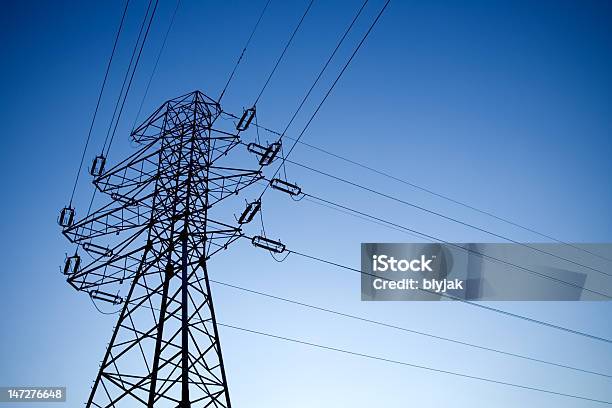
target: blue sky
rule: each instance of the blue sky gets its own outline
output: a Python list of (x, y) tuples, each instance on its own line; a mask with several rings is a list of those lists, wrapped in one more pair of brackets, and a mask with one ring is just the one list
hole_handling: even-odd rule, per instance
[[(305, 135), (304, 140), (570, 242), (611, 242), (610, 185), (612, 142), (612, 5), (603, 1), (393, 1)], [(0, 159), (3, 266), (2, 327), (0, 331), (0, 385), (67, 385), (70, 407), (85, 401), (116, 317), (98, 314), (87, 297), (68, 286), (57, 269), (69, 247), (55, 223), (58, 209), (67, 203), (123, 2), (32, 2), (5, 2), (1, 19), (2, 143)], [(592, 407), (601, 405), (515, 389), (311, 349), (221, 328), (221, 337), (234, 406), (336, 406), (435, 407), (450, 403), (462, 407), (517, 406)], [(211, 262), (210, 273), (215, 279), (432, 333), (597, 371), (612, 373), (611, 345), (567, 334), (456, 303), (361, 303), (358, 275), (291, 256), (282, 264), (244, 242)], [(324, 315), (213, 285), (219, 321), (408, 362), (612, 401), (610, 380), (500, 356)], [(219, 93), (264, 2), (202, 2), (183, 0), (143, 108), (143, 116), (168, 99), (196, 89), (215, 97)], [(267, 232), (294, 248), (358, 268), (360, 242), (404, 242), (415, 238), (306, 202), (268, 193), (264, 202)], [(259, 123), (277, 129), (284, 127), (361, 2), (316, 2), (258, 106)], [(278, 2), (273, 0), (225, 98), (223, 108), (237, 113), (251, 105), (307, 2)], [(392, 219), (449, 241), (492, 241), (489, 237), (289, 166), (289, 177), (311, 193)], [(347, 165), (299, 145), (291, 158), (526, 242), (542, 239), (403, 185)], [(611, 339), (610, 302), (502, 302), (493, 306)], [(114, 163), (133, 150), (127, 139), (175, 3), (166, 0), (160, 6), (109, 160)], [(100, 148), (145, 2), (133, 0), (87, 160)], [(383, 2), (373, 0), (288, 135), (296, 136)], [(85, 206), (92, 187), (83, 176), (75, 200), (78, 209)]]

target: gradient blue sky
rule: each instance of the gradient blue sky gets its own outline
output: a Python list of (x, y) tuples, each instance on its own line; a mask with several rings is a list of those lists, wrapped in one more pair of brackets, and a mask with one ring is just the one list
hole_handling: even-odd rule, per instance
[[(612, 3), (604, 1), (393, 1), (303, 139), (571, 242), (611, 242), (612, 236), (610, 175), (612, 171)], [(97, 314), (87, 297), (68, 286), (57, 269), (69, 247), (55, 223), (57, 212), (68, 199), (123, 2), (6, 1), (0, 18), (2, 147), (0, 151), (2, 279), (0, 346), (0, 385), (67, 385), (70, 406), (78, 406), (86, 399), (116, 317)], [(312, 406), (457, 407), (595, 407), (601, 405), (354, 358), (221, 328), (232, 401), (235, 407)], [(440, 335), (608, 373), (612, 372), (612, 347), (456, 303), (361, 303), (358, 275), (293, 257), (281, 264), (247, 244), (239, 244), (210, 263), (211, 275), (216, 279)], [(219, 321), (399, 360), (612, 401), (611, 381), (334, 318), (214, 286)], [(216, 97), (225, 81), (264, 1), (220, 2), (183, 0), (143, 110), (146, 114), (167, 99), (197, 89)], [(279, 194), (266, 194), (266, 226), (269, 234), (281, 238), (289, 247), (359, 267), (359, 242), (403, 242), (414, 238), (303, 201), (296, 203)], [(258, 107), (260, 124), (282, 129), (361, 2), (350, 1), (316, 2)], [(224, 109), (236, 112), (250, 106), (307, 2), (273, 1), (224, 101)], [(492, 241), (486, 236), (290, 167), (289, 176), (309, 191), (453, 241)], [(381, 177), (375, 176), (300, 146), (291, 158), (354, 179), (415, 202), (527, 242), (541, 239)], [(505, 302), (494, 306), (608, 338), (612, 336), (611, 303)], [(166, 0), (161, 3), (109, 161), (117, 161), (132, 150), (127, 138), (175, 2)], [(99, 149), (146, 2), (132, 0), (125, 32), (94, 134), (89, 159)], [(345, 47), (288, 135), (296, 136), (383, 1), (372, 1)], [(92, 186), (84, 176), (77, 192), (77, 209), (85, 207)]]

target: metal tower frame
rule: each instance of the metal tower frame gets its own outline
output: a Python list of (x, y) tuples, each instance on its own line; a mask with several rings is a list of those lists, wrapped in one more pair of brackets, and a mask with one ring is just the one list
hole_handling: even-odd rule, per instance
[[(91, 169), (97, 191), (110, 198), (107, 203), (78, 221), (72, 207), (65, 208), (60, 217), (64, 235), (81, 250), (67, 257), (63, 270), (69, 283), (78, 290), (88, 292), (92, 298), (121, 305), (119, 317), (87, 403), (87, 407), (231, 407), (219, 336), (208, 276), (207, 260), (242, 236), (242, 222), (228, 221), (231, 210), (218, 211), (220, 219), (212, 217), (219, 204), (235, 196), (243, 189), (262, 179), (261, 166), (257, 171), (231, 166), (231, 151), (240, 144), (240, 127), (222, 130), (218, 120), (222, 112), (219, 104), (198, 90), (166, 102), (132, 133), (133, 140), (140, 145), (136, 152), (109, 169), (105, 169), (106, 158), (97, 156)], [(123, 298), (116, 292), (124, 285), (130, 286)]]

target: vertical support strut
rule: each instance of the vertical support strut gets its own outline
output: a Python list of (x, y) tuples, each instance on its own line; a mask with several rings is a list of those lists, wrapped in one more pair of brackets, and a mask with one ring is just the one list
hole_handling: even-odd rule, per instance
[(154, 358), (151, 375), (151, 382), (148, 401), (147, 408), (154, 408), (154, 404), (156, 399), (156, 391), (159, 367), (163, 335), (164, 323), (166, 317), (169, 283), (173, 275), (172, 264), (168, 263), (166, 268), (162, 294), (162, 298), (160, 310), (157, 335), (154, 354)]
[[(220, 367), (222, 378), (223, 383), (227, 384), (227, 381), (221, 346), (219, 339), (219, 335), (217, 322), (213, 304), (212, 295), (206, 261), (204, 261), (202, 266), (204, 273), (206, 287), (208, 294), (208, 300), (211, 314), (211, 318), (213, 325), (214, 335), (217, 340), (217, 344), (216, 345), (219, 358)], [(227, 390), (227, 408), (231, 408), (231, 401), (229, 397), (229, 390)]]
[(181, 379), (181, 408), (190, 408), (191, 404), (189, 394), (189, 316), (188, 312), (189, 296), (189, 290), (188, 281), (189, 277), (188, 268), (188, 250), (189, 228), (189, 218), (191, 206), (191, 189), (194, 166), (194, 152), (196, 140), (196, 111), (194, 110), (189, 142), (189, 157), (186, 184), (186, 194), (185, 198), (183, 228), (181, 235), (181, 302), (182, 306), (181, 313), (181, 368), (182, 372)]
[(187, 216), (186, 214), (183, 233), (181, 238), (182, 242), (181, 277), (181, 302), (182, 306), (181, 313), (181, 323), (182, 327), (181, 332), (181, 368), (182, 372), (181, 379), (181, 408), (190, 408), (191, 406), (189, 395), (189, 332), (188, 309), (188, 272), (187, 268), (188, 258), (187, 245), (188, 237)]

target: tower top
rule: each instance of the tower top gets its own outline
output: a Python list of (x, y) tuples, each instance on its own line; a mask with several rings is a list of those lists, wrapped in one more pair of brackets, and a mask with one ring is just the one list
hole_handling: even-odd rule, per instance
[(219, 117), (222, 112), (220, 104), (200, 91), (196, 90), (169, 100), (165, 102), (136, 128), (132, 131), (131, 136), (134, 141), (138, 143), (147, 143), (151, 141), (156, 140), (163, 136), (163, 133), (172, 133), (174, 126), (185, 126), (185, 124), (193, 123), (202, 130), (207, 130), (211, 128), (215, 120)]

